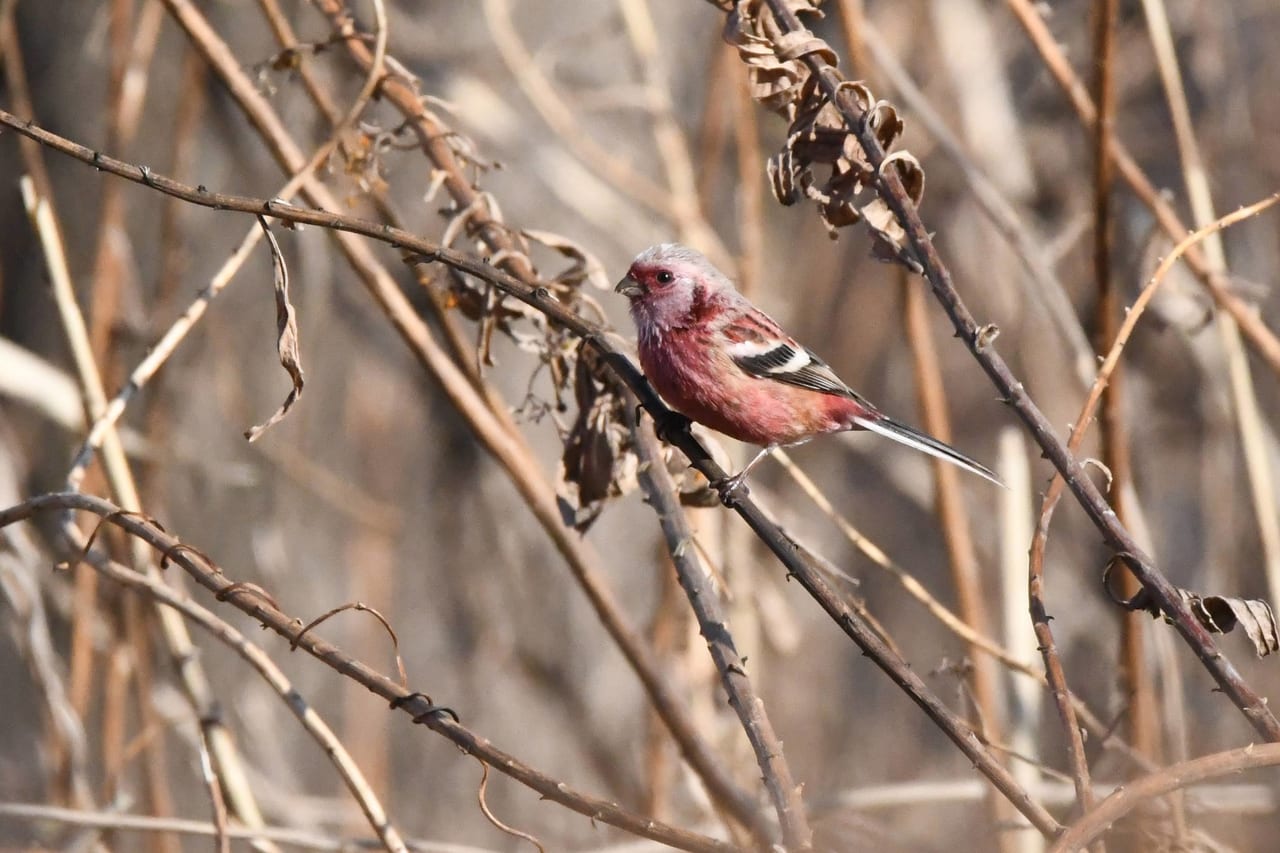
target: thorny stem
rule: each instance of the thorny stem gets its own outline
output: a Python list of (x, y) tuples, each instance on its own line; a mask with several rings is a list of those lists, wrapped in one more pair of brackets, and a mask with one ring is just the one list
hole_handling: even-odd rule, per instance
[(1083, 738), (1052, 630), (1044, 596), (1045, 581), (1043, 572), (1048, 531), (1052, 511), (1061, 499), (1063, 480), (1055, 478), (1043, 501), (1040, 515), (1031, 545), (1028, 570), (1028, 605), (1033, 628), (1045, 667), (1045, 676), (1061, 722), (1067, 749), (1067, 758), (1078, 802), (1082, 812), (1093, 804), (1093, 795)]
[(552, 800), (586, 816), (679, 849), (709, 853), (730, 853), (738, 848), (724, 842), (683, 830), (628, 811), (614, 803), (575, 791), (565, 783), (529, 767), (461, 724), (422, 694), (409, 693), (397, 680), (388, 677), (319, 637), (315, 632), (300, 633), (301, 620), (282, 612), (271, 597), (252, 584), (232, 581), (220, 567), (140, 514), (126, 512), (102, 498), (73, 492), (42, 495), (0, 511), (0, 528), (46, 511), (72, 509), (90, 512), (161, 552), (169, 561), (182, 567), (195, 581), (306, 652), (385, 699), (478, 759)]
[[(304, 208), (273, 200), (213, 193), (202, 187), (193, 188), (142, 167), (125, 163), (63, 138), (0, 109), (0, 124), (87, 164), (167, 194), (204, 207), (258, 214), (342, 232), (359, 234), (415, 254), (411, 260), (440, 263), (480, 279), (542, 312), (553, 322), (581, 337), (600, 353), (615, 376), (627, 384), (656, 421), (663, 421), (671, 414), (634, 365), (609, 341), (607, 330), (582, 318), (544, 288), (531, 286), (474, 256), (435, 244), (401, 229), (340, 214)], [(918, 705), (1022, 814), (1046, 836), (1056, 835), (1063, 827), (1041, 806), (1035, 802), (959, 716), (949, 709), (856, 612), (827, 584), (820, 569), (804, 557), (799, 546), (744, 494), (737, 500), (734, 509), (841, 628)], [(671, 440), (710, 481), (723, 480), (727, 475), (691, 433), (676, 433)]]
[[(1258, 733), (1269, 740), (1280, 741), (1280, 722), (1217, 646), (1206, 628), (1195, 620), (1167, 578), (1157, 568), (1128, 531), (1034, 402), (991, 343), (980, 343), (979, 328), (960, 297), (953, 280), (895, 169), (883, 169), (886, 155), (852, 93), (840, 89), (842, 75), (815, 52), (801, 57), (826, 95), (834, 101), (877, 175), (877, 190), (904, 229), (908, 245), (957, 332), (1012, 409), (1022, 419), (1048, 459), (1061, 472), (1073, 494), (1106, 541), (1152, 595), (1226, 695), (1238, 706)], [(766, 0), (784, 32), (799, 32), (805, 30), (783, 0)]]
[[(558, 552), (609, 634), (645, 688), (646, 693), (686, 759), (717, 802), (748, 827), (759, 814), (752, 797), (731, 782), (728, 772), (698, 731), (638, 634), (628, 623), (617, 600), (601, 576), (590, 548), (563, 525), (552, 488), (538, 473), (532, 455), (503, 408), (493, 406), (493, 396), (477, 392), (467, 372), (457, 366), (415, 312), (385, 266), (373, 257), (371, 247), (339, 229), (331, 232), (352, 270), (421, 364), (439, 383), (449, 400), (467, 420), (474, 433), (505, 472)], [(287, 171), (298, 171), (304, 161), (296, 143), (284, 127), (281, 118), (245, 74), (229, 45), (222, 39), (192, 0), (161, 0), (223, 82), (278, 161)], [(377, 76), (379, 98), (399, 104), (411, 102), (412, 124), (433, 162), (449, 162), (453, 157), (449, 134), (429, 125), (414, 84), (403, 75), (375, 75), (378, 57), (365, 45), (343, 3), (317, 0), (328, 15), (332, 6), (335, 29), (367, 74)], [(460, 169), (446, 169), (445, 184), (455, 201), (473, 211), (487, 208), (488, 200), (473, 188)], [(493, 245), (509, 246), (510, 228), (496, 219), (475, 217), (466, 224)], [(328, 211), (342, 208), (328, 186), (312, 178), (302, 188), (310, 203)], [(519, 251), (498, 251), (507, 266), (528, 286), (537, 281), (527, 257)], [(384, 234), (397, 230), (384, 224), (376, 232)]]
[[(640, 463), (639, 482), (658, 518), (668, 546), (669, 555), (688, 598), (732, 706), (747, 734), (781, 825), (787, 850), (807, 850), (812, 848), (812, 832), (808, 824), (799, 784), (795, 782), (770, 719), (745, 670), (745, 660), (738, 651), (717, 593), (693, 546), (694, 534), (680, 504), (675, 485), (665, 466), (660, 446), (652, 425), (629, 417)], [(634, 412), (634, 403), (629, 400), (624, 410)]]

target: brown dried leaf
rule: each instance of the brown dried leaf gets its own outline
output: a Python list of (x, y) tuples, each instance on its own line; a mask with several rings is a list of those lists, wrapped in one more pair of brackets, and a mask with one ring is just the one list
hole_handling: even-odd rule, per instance
[(1261, 658), (1280, 649), (1280, 638), (1274, 613), (1269, 605), (1262, 599), (1246, 599), (1218, 596), (1206, 596), (1202, 598), (1184, 590), (1178, 590), (1197, 619), (1209, 630), (1216, 633), (1227, 633), (1240, 625), (1253, 643), (1257, 656)]
[(441, 296), (444, 307), (459, 310), (469, 321), (478, 322), (491, 315), (504, 324), (504, 329), (508, 321), (521, 318), (533, 319), (534, 309), (515, 300), (500, 300), (495, 304), (489, 297), (487, 289), (478, 287), (464, 275), (450, 270), (442, 285), (438, 285), (439, 289), (445, 291)]
[[(836, 55), (827, 44), (809, 32), (783, 33), (762, 0), (738, 0), (733, 11), (728, 15), (723, 33), (724, 40), (738, 50), (741, 59), (748, 68), (749, 90), (752, 98), (772, 110), (787, 114), (810, 75), (800, 57), (810, 53), (818, 53), (834, 65)], [(822, 0), (789, 0), (788, 6), (795, 14), (816, 13)]]
[(834, 50), (822, 39), (807, 30), (802, 30), (778, 34), (773, 40), (775, 55), (784, 62), (799, 62), (803, 57), (814, 54), (833, 66), (837, 64), (838, 57)]
[[(903, 132), (906, 124), (898, 115), (895, 107), (887, 101), (881, 100), (875, 102), (872, 107), (862, 107), (868, 114), (868, 121), (882, 147), (886, 152), (891, 151)], [(859, 86), (866, 94), (868, 101), (871, 96), (870, 91), (860, 84), (852, 84)]]
[[(873, 253), (881, 259), (898, 261), (913, 269), (920, 268), (904, 245), (905, 235), (888, 208), (877, 196), (863, 203), (863, 195), (874, 191), (875, 174), (854, 134), (850, 131), (836, 101), (824, 98), (811, 80), (802, 87), (789, 136), (783, 150), (770, 159), (768, 170), (774, 195), (784, 204), (792, 204), (803, 195), (813, 200), (833, 239), (839, 229), (867, 220), (873, 235)], [(892, 105), (876, 100), (864, 82), (847, 81), (840, 84), (836, 97), (842, 102), (851, 99), (866, 116), (866, 121), (885, 150), (890, 150), (902, 133), (903, 124)], [(903, 151), (888, 155), (885, 168), (896, 168), (914, 201), (921, 199), (924, 186), (924, 174), (915, 158)], [(829, 167), (825, 181), (814, 174), (817, 166)]]
[(529, 239), (553, 249), (572, 260), (574, 264), (556, 276), (554, 280), (576, 289), (584, 280), (600, 290), (609, 290), (612, 286), (605, 268), (596, 257), (579, 244), (559, 235), (547, 231), (524, 229), (520, 233)]
[[(830, 99), (821, 92), (803, 59), (813, 55), (833, 66), (838, 59), (831, 47), (807, 29), (784, 33), (763, 0), (736, 0), (726, 22), (722, 37), (737, 50), (748, 71), (750, 96), (790, 119), (789, 134), (782, 150), (768, 160), (767, 171), (774, 196), (783, 205), (793, 205), (803, 197), (813, 199), (833, 240), (840, 229), (866, 220), (872, 232), (873, 255), (920, 271), (920, 264), (905, 244), (905, 235), (887, 206), (877, 197), (862, 203), (862, 194), (875, 191), (875, 174), (855, 134), (846, 122), (839, 105), (852, 101), (885, 152), (901, 176), (916, 204), (923, 194), (924, 173), (913, 156), (892, 152), (905, 127), (893, 104), (877, 99), (863, 81), (842, 81)], [(796, 15), (819, 13), (820, 0), (785, 0), (787, 8)], [(815, 165), (829, 168), (825, 179), (815, 173)]]
[(808, 188), (812, 183), (812, 173), (806, 168), (801, 168), (789, 146), (770, 157), (767, 163), (767, 172), (775, 198), (783, 205), (790, 206), (803, 199)]
[(580, 344), (574, 377), (574, 391), (578, 408), (574, 424), (566, 435), (562, 463), (562, 486), (558, 498), (565, 523), (584, 533), (595, 520), (609, 500), (627, 493), (636, 487), (637, 458), (632, 450), (630, 430), (626, 428), (621, 407), (627, 404), (625, 400), (613, 393), (601, 379), (601, 363), (594, 351)]
[[(861, 212), (873, 236), (873, 254), (877, 259), (902, 263), (918, 273), (922, 268), (906, 243), (906, 234), (897, 219), (882, 198), (877, 197), (862, 208)], [(923, 196), (925, 181), (924, 171), (914, 156), (903, 150), (889, 155), (882, 165), (882, 169), (894, 168), (913, 204), (918, 205)]]
[[(1225, 634), (1240, 626), (1252, 642), (1259, 659), (1280, 650), (1280, 633), (1274, 612), (1266, 601), (1259, 599), (1247, 599), (1214, 595), (1203, 595), (1178, 587), (1177, 592), (1198, 622), (1210, 632)], [(1154, 617), (1163, 616), (1165, 622), (1172, 621), (1163, 614), (1156, 599), (1145, 588), (1130, 599), (1117, 602), (1128, 609), (1145, 611)], [(1110, 569), (1104, 575), (1104, 584), (1108, 580)]]
[(243, 436), (252, 443), (267, 430), (282, 420), (301, 395), (304, 383), (303, 371), (300, 362), (296, 314), (289, 297), (289, 281), (288, 270), (279, 246), (264, 217), (258, 216), (259, 222), (267, 238), (272, 254), (277, 325), (277, 347), (280, 363), (291, 378), (292, 389), (277, 411), (266, 421), (247, 430)]

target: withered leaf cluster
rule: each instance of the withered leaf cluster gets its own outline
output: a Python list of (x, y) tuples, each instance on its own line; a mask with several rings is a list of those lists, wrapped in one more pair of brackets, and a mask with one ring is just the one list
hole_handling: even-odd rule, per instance
[[(494, 336), (504, 337), (537, 360), (529, 380), (529, 391), (517, 414), (538, 419), (551, 414), (564, 443), (557, 497), (565, 523), (585, 532), (609, 500), (636, 488), (636, 462), (622, 409), (626, 393), (614, 387), (592, 350), (548, 320), (543, 312), (503, 294), (489, 284), (451, 269), (437, 274), (424, 273), (423, 284), (433, 290), (438, 306), (455, 311), (476, 324), (474, 363), (480, 371), (495, 364)], [(469, 241), (493, 265), (533, 282), (565, 306), (600, 323), (608, 319), (590, 291), (610, 289), (610, 282), (603, 265), (593, 254), (569, 238), (545, 230), (516, 230), (506, 224), (496, 198), (478, 186), (479, 177), (492, 166), (479, 158), (472, 140), (452, 129), (445, 134), (456, 157), (476, 167), (471, 202), (441, 211), (449, 218), (439, 243), (452, 248)], [(565, 258), (570, 263), (555, 273), (539, 269), (540, 258), (550, 265)], [(574, 404), (573, 422), (566, 424), (558, 417)], [(534, 391), (537, 378), (546, 377), (551, 389)], [(500, 234), (501, 249), (493, 253), (493, 234)], [(446, 124), (433, 112), (433, 122), (442, 128)], [(434, 178), (429, 196), (439, 184)]]
[[(903, 123), (892, 104), (876, 99), (864, 82), (842, 81), (832, 100), (825, 94), (803, 59), (812, 55), (834, 66), (838, 60), (830, 45), (807, 30), (784, 33), (763, 0), (739, 0), (725, 22), (724, 39), (736, 48), (748, 69), (750, 93), (757, 101), (786, 118), (790, 129), (782, 149), (768, 160), (768, 172), (775, 198), (786, 206), (807, 198), (815, 202), (832, 238), (839, 229), (864, 221), (873, 234), (875, 256), (917, 267), (904, 246), (904, 232), (874, 187), (877, 175), (843, 116), (836, 101), (852, 103), (889, 156), (882, 168), (895, 168), (913, 202), (919, 204), (924, 192), (924, 173), (918, 161), (906, 151), (892, 152), (903, 130)], [(792, 0), (787, 4), (795, 14), (818, 13), (821, 0)]]
[(611, 385), (602, 368), (600, 357), (584, 344), (577, 346), (573, 385), (578, 414), (565, 439), (561, 473), (562, 487), (558, 496), (564, 522), (583, 533), (596, 520), (608, 500), (633, 490), (637, 484), (637, 458), (632, 447), (632, 439), (622, 407), (628, 405), (626, 397)]

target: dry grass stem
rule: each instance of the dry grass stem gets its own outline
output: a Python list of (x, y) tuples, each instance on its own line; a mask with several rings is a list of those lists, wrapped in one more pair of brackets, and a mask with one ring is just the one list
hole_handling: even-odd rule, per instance
[[(1280, 806), (1266, 788), (1274, 747), (1235, 748), (1280, 737), (1276, 713), (1280, 532), (1271, 413), (1280, 375), (1280, 235), (1267, 213), (1278, 203), (1276, 3), (1118, 2), (771, 0), (406, 3), (401, 0), (259, 0), (233, 8), (184, 0), (108, 0), (88, 12), (67, 0), (0, 5), (0, 218), (0, 608), (10, 612), (0, 658), (8, 690), (0, 736), (0, 817), (8, 844), (53, 849), (484, 850), (901, 851), (1260, 849), (1280, 830)], [(1000, 470), (1001, 491), (860, 432), (780, 452), (741, 495), (710, 488), (749, 450), (675, 416), (636, 367), (625, 301), (610, 288), (640, 249), (674, 240), (703, 251), (758, 304), (883, 411)], [(1241, 785), (1214, 774), (1267, 767)]]

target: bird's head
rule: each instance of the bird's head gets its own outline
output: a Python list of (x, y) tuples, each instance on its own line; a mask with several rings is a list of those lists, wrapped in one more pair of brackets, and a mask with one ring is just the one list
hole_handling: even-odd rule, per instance
[(643, 320), (661, 327), (680, 325), (710, 298), (724, 292), (734, 290), (732, 283), (701, 253), (680, 244), (668, 243), (650, 247), (636, 257), (624, 278), (618, 282), (615, 291), (629, 298), (633, 315), (639, 325)]

